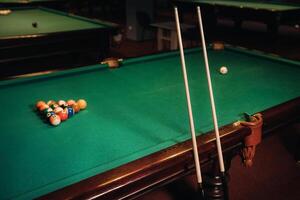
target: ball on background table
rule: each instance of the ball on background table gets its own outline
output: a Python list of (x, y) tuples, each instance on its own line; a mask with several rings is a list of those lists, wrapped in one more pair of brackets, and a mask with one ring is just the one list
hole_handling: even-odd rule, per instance
[(212, 49), (214, 50), (218, 50), (221, 51), (219, 50), (224, 50), (224, 45), (225, 47), (224, 42), (220, 41), (216, 41), (212, 43)]
[(33, 22), (32, 25), (34, 28), (37, 28), (38, 24), (37, 22)]
[(55, 115), (51, 115), (49, 119), (50, 124), (54, 126), (56, 126), (60, 124), (61, 122), (61, 120), (59, 116), (54, 114)]
[(9, 9), (0, 9), (0, 15), (7, 15), (11, 13), (12, 11)]
[(87, 102), (83, 99), (79, 99), (77, 102), (77, 103), (82, 111), (84, 109), (87, 107)]
[(223, 74), (227, 74), (228, 72), (228, 68), (226, 66), (222, 66), (219, 70), (220, 73)]

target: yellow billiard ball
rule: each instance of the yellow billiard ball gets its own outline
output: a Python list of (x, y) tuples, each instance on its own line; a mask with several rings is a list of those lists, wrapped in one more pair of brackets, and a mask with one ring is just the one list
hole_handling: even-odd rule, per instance
[(78, 105), (81, 110), (85, 109), (87, 106), (87, 102), (83, 99), (79, 99), (77, 102)]

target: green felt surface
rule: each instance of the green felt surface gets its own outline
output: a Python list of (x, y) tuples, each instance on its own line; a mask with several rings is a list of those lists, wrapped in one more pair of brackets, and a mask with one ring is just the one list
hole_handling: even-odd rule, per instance
[(175, 0), (178, 2), (197, 3), (207, 4), (214, 5), (227, 6), (245, 8), (258, 9), (276, 11), (286, 11), (291, 10), (300, 9), (300, 6), (284, 3), (260, 1), (248, 1), (230, 0)]
[[(121, 68), (111, 70), (103, 66), (94, 66), (37, 77), (0, 82), (0, 103), (1, 107), (0, 124), (0, 150), (1, 154), (0, 177), (0, 199), (30, 199), (50, 192), (65, 186), (140, 158), (190, 138), (186, 102), (179, 56), (177, 52), (129, 60), (125, 61)], [(217, 110), (220, 126), (239, 120), (241, 113), (246, 112), (251, 114), (271, 107), (300, 96), (300, 64), (276, 59), (272, 59), (229, 49), (222, 51), (208, 51)], [(196, 129), (200, 135), (212, 129), (209, 99), (204, 69), (204, 65), (201, 51), (197, 49), (186, 52), (186, 61), (189, 74), (192, 100)], [(34, 110), (34, 105), (37, 100), (64, 99), (72, 99), (84, 98), (88, 101), (88, 106), (87, 110), (82, 111), (57, 127), (53, 127), (43, 121)], [(217, 71), (221, 65), (228, 66), (229, 72), (226, 76), (222, 75)]]
[[(0, 38), (4, 37), (2, 38), (13, 36), (19, 36), (41, 34), (45, 34), (61, 32), (74, 31), (80, 30), (93, 29), (105, 28), (108, 26), (85, 18), (77, 17), (73, 15), (68, 15), (62, 12), (57, 12), (49, 9), (41, 8), (31, 8), (19, 9), (15, 8), (17, 9), (12, 9), (12, 13), (4, 16), (0, 16), (0, 23), (2, 28), (0, 30)], [(38, 24), (37, 28), (33, 28), (32, 24), (34, 21)]]

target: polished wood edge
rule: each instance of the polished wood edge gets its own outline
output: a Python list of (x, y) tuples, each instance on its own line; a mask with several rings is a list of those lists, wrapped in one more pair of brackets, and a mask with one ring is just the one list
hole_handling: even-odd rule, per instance
[[(135, 184), (150, 179), (153, 185), (164, 182), (181, 174), (185, 174), (193, 168), (193, 162), (192, 145), (191, 140), (185, 141), (135, 161), (126, 164), (98, 175), (89, 178), (41, 197), (40, 199), (84, 199), (101, 197), (101, 199), (113, 199), (117, 198), (111, 196), (115, 195), (116, 190), (123, 195), (130, 192), (130, 187), (134, 187), (134, 192), (138, 191), (142, 191), (146, 188), (151, 188), (151, 185)], [(213, 131), (207, 134), (198, 136), (197, 141), (200, 154), (208, 154), (200, 158), (202, 164), (208, 161), (212, 157), (216, 157), (216, 150), (215, 137)], [(220, 134), (223, 145), (223, 147), (230, 146), (225, 144), (230, 142), (236, 137), (241, 142), (245, 136), (250, 134), (250, 129), (240, 126), (235, 126), (231, 124), (220, 129)], [(124, 192), (120, 192), (123, 188), (127, 188)], [(156, 174), (160, 174), (160, 176), (153, 177)]]
[(299, 119), (300, 113), (300, 97), (296, 98), (279, 105), (273, 107), (262, 112), (261, 113), (263, 116), (264, 121), (263, 126), (263, 136), (267, 134), (275, 129), (282, 127)]

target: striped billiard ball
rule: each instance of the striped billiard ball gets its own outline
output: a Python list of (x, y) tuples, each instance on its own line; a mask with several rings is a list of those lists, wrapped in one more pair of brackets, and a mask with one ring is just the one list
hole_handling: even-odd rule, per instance
[(60, 124), (61, 122), (61, 120), (59, 116), (54, 114), (55, 115), (51, 115), (49, 119), (50, 124), (54, 126), (56, 126)]
[(75, 112), (73, 108), (71, 107), (66, 107), (68, 108), (64, 108), (67, 110), (68, 114), (68, 118), (72, 117), (73, 116)]

